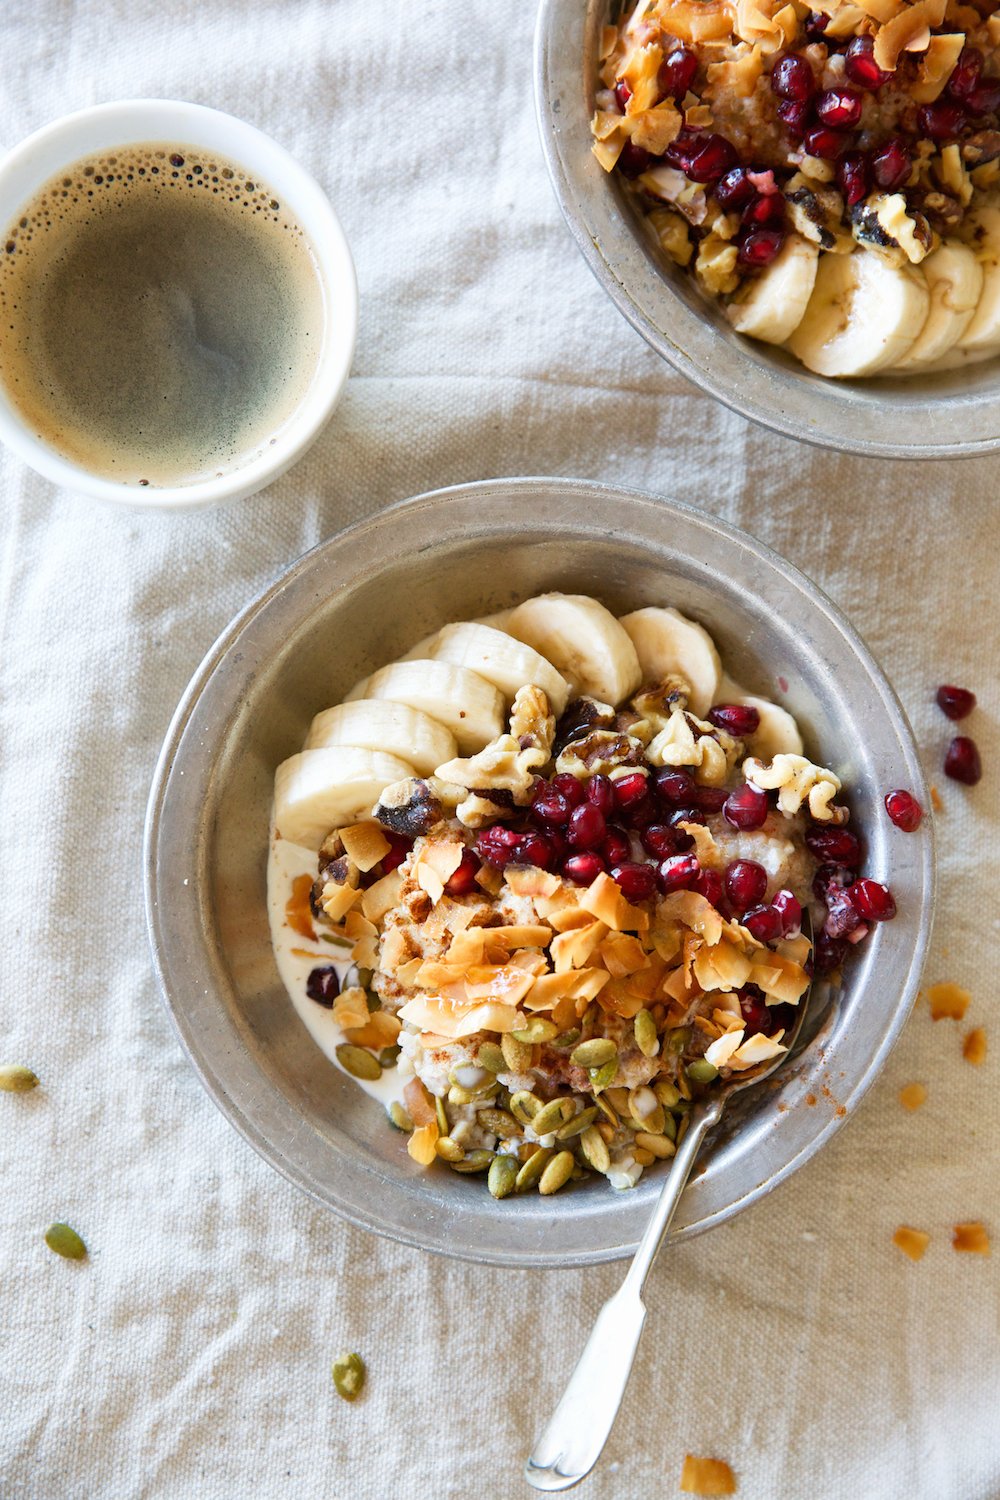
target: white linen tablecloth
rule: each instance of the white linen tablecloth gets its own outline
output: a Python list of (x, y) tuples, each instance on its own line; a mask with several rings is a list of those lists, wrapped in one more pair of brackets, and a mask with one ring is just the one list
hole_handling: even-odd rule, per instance
[[(0, 144), (6, 146), (68, 109), (131, 95), (194, 99), (241, 115), (281, 140), (328, 189), (356, 255), (363, 309), (355, 368), (342, 407), (309, 457), (263, 495), (225, 509), (175, 516), (107, 509), (56, 490), (7, 453), (0, 457), (0, 1000), (3, 1060), (30, 1063), (45, 1085), (28, 1096), (2, 1095), (0, 1493), (7, 1500), (420, 1500), (526, 1496), (519, 1467), (620, 1267), (531, 1274), (451, 1263), (369, 1237), (316, 1207), (256, 1158), (210, 1103), (174, 1041), (151, 974), (142, 911), (140, 835), (151, 770), (174, 705), (199, 659), (234, 613), (303, 550), (345, 525), (413, 492), (474, 478), (528, 473), (596, 477), (678, 497), (747, 527), (813, 575), (857, 623), (901, 693), (942, 796), (938, 925), (926, 977), (968, 985), (974, 1002), (962, 1027), (918, 1008), (858, 1118), (789, 1184), (724, 1227), (663, 1255), (649, 1286), (650, 1313), (635, 1376), (601, 1468), (580, 1492), (594, 1500), (651, 1500), (675, 1494), (685, 1451), (727, 1458), (747, 1500), (995, 1500), (1000, 1494), (998, 1261), (953, 1252), (949, 1227), (978, 1218), (998, 1233), (997, 945), (997, 462), (898, 464), (838, 458), (754, 429), (672, 375), (605, 300), (569, 240), (547, 181), (532, 114), (530, 0), (213, 0), (11, 0), (4, 12)], [(938, 768), (950, 729), (930, 700), (940, 680), (973, 686), (987, 775), (972, 793), (945, 781)], [(351, 1408), (333, 1394), (329, 1362), (344, 1347), (368, 1361), (368, 1392)], [(81, 1265), (52, 1256), (41, 1235), (59, 1217), (78, 1227), (91, 1252)], [(902, 1222), (931, 1232), (925, 1260), (911, 1265), (890, 1242)], [(961, 1033), (983, 1023), (996, 1046), (982, 1070), (962, 1061)], [(896, 1095), (912, 1079), (929, 1086), (926, 1108), (906, 1115)]]

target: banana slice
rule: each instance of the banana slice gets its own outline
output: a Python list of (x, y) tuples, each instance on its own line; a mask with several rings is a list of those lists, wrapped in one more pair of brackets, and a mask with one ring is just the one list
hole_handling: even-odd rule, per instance
[(528, 599), (511, 611), (504, 628), (509, 635), (531, 647), (555, 667), (576, 693), (593, 697), (615, 707), (629, 697), (641, 684), (642, 674), (635, 650), (625, 630), (604, 606), (590, 596), (550, 593)]
[(795, 719), (787, 710), (769, 700), (747, 693), (743, 687), (724, 675), (719, 687), (716, 702), (738, 704), (757, 708), (760, 718), (758, 729), (746, 739), (747, 752), (769, 763), (777, 753), (803, 754), (803, 742)]
[(926, 280), (930, 298), (930, 309), (924, 326), (909, 351), (895, 368), (909, 370), (931, 365), (959, 343), (966, 333), (979, 305), (984, 283), (983, 269), (973, 250), (957, 242), (945, 242), (921, 263), (921, 270)]
[(744, 293), (726, 309), (726, 315), (736, 331), (758, 340), (774, 344), (784, 343), (796, 329), (804, 316), (815, 284), (819, 256), (818, 247), (797, 234), (790, 234), (778, 256), (758, 277), (746, 283)]
[(530, 646), (491, 626), (469, 622), (444, 626), (427, 654), (432, 659), (471, 669), (496, 686), (510, 702), (525, 685), (539, 687), (546, 693), (552, 711), (558, 718), (565, 708), (569, 691), (568, 684), (548, 661)]
[(977, 211), (970, 220), (973, 231), (972, 246), (983, 272), (983, 284), (976, 311), (955, 347), (960, 352), (970, 354), (993, 351), (1000, 347), (1000, 209), (986, 207)]
[(305, 750), (280, 763), (275, 774), (274, 811), (276, 829), (281, 837), (304, 847), (317, 850), (331, 829), (349, 824), (369, 814), (385, 787), (397, 781), (414, 775), (412, 764), (396, 756), (358, 748), (337, 747)]
[(498, 689), (479, 674), (464, 667), (429, 659), (396, 662), (380, 669), (367, 680), (364, 697), (406, 704), (445, 725), (454, 736), (460, 754), (464, 756), (474, 753), (504, 732), (504, 701)]
[(904, 359), (923, 327), (930, 306), (927, 285), (918, 267), (895, 267), (873, 250), (858, 250), (850, 254), (821, 254), (815, 284), (806, 313), (786, 345), (812, 372), (831, 378), (848, 378), (872, 374)]
[(719, 655), (712, 638), (704, 628), (672, 608), (649, 607), (632, 612), (619, 621), (635, 646), (644, 682), (659, 682), (672, 673), (681, 676), (689, 683), (691, 690), (689, 705), (693, 713), (701, 719), (717, 698), (722, 671)]
[(304, 750), (344, 746), (384, 752), (409, 761), (419, 776), (431, 775), (436, 767), (457, 754), (456, 739), (445, 726), (423, 712), (404, 704), (386, 700), (361, 699), (346, 702), (326, 710), (315, 717), (303, 746)]

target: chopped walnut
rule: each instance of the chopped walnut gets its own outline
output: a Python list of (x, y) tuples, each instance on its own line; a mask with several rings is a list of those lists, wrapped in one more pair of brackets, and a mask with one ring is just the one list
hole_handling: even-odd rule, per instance
[(606, 729), (595, 729), (583, 737), (572, 740), (560, 753), (556, 762), (556, 771), (582, 777), (609, 773), (618, 767), (639, 766), (643, 763), (643, 743), (636, 737)]
[(551, 758), (555, 724), (545, 693), (536, 687), (527, 686), (520, 689), (515, 697), (510, 720), (510, 732), (500, 736), (470, 758), (454, 758), (436, 769), (435, 782), (445, 803), (455, 805), (456, 815), (465, 826), (476, 828), (530, 802), (535, 775)]
[(694, 770), (696, 780), (710, 786), (723, 786), (742, 752), (742, 743), (723, 730), (677, 707), (671, 713), (666, 725), (655, 737), (646, 749), (646, 758), (655, 765), (688, 766)]
[(742, 766), (746, 780), (765, 790), (778, 789), (778, 808), (788, 816), (795, 815), (806, 802), (814, 821), (842, 825), (846, 823), (849, 815), (847, 809), (834, 803), (834, 799), (841, 789), (841, 781), (832, 771), (815, 765), (802, 755), (778, 753), (768, 767), (754, 757), (747, 757)]

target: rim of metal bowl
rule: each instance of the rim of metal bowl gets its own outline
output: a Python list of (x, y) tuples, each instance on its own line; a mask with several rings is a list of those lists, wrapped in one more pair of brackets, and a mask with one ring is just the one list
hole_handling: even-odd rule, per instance
[(535, 108), (544, 156), (559, 205), (582, 255), (606, 294), (643, 339), (683, 376), (740, 415), (780, 434), (847, 453), (886, 458), (978, 457), (1000, 450), (1000, 357), (962, 371), (845, 382), (814, 376), (783, 350), (738, 336), (687, 272), (663, 263), (615, 174), (607, 175), (592, 155), (589, 124), (594, 94), (596, 37), (611, 7), (610, 0), (540, 0), (535, 33)]
[[(538, 1266), (588, 1264), (627, 1256), (638, 1241), (646, 1211), (642, 1186), (629, 1195), (610, 1194), (586, 1225), (597, 1221), (608, 1241), (569, 1253), (545, 1247), (546, 1231), (524, 1235), (506, 1227), (500, 1205), (487, 1242), (466, 1243), (460, 1238), (465, 1214), (448, 1211), (435, 1229), (432, 1215), (373, 1191), (372, 1165), (331, 1144), (337, 1167), (335, 1187), (303, 1167), (294, 1154), (306, 1121), (257, 1063), (221, 997), (199, 886), (205, 829), (193, 825), (209, 803), (221, 751), (250, 685), (275, 651), (267, 629), (301, 626), (335, 578), (357, 576), (336, 570), (342, 555), (361, 573), (376, 579), (380, 542), (392, 535), (390, 557), (401, 544), (429, 553), (470, 532), (479, 542), (511, 535), (512, 527), (559, 533), (555, 508), (574, 500), (581, 538), (622, 539), (636, 549), (666, 550), (679, 526), (701, 532), (700, 547), (677, 554), (711, 576), (720, 543), (736, 546), (772, 588), (782, 582), (823, 617), (860, 665), (891, 730), (892, 751), (917, 795), (926, 798), (926, 788), (909, 724), (894, 691), (858, 634), (832, 602), (804, 574), (750, 535), (687, 505), (616, 487), (569, 479), (527, 478), (480, 481), (433, 491), (399, 503), (321, 543), (297, 560), (237, 615), (208, 652), (181, 699), (166, 736), (150, 792), (144, 838), (146, 916), (153, 962), (169, 1017), (189, 1060), (214, 1103), (251, 1146), (287, 1179), (354, 1224), (406, 1244), (481, 1263)], [(699, 1219), (679, 1224), (672, 1241), (704, 1231), (763, 1196), (813, 1156), (844, 1122), (879, 1072), (912, 1006), (928, 939), (933, 891), (933, 845), (929, 827), (913, 853), (913, 893), (905, 919), (913, 937), (888, 988), (899, 994), (883, 1017), (875, 1046), (855, 1079), (838, 1084), (839, 1111), (800, 1110), (797, 1140), (778, 1165), (761, 1168), (761, 1181)], [(221, 703), (227, 717), (215, 721)]]

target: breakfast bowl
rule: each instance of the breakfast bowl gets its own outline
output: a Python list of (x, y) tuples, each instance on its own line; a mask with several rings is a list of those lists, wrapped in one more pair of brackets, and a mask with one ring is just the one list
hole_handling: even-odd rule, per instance
[(866, 871), (890, 881), (899, 911), (852, 954), (837, 985), (815, 980), (797, 1050), (764, 1086), (746, 1091), (681, 1202), (672, 1234), (684, 1238), (731, 1217), (806, 1162), (851, 1114), (878, 1073), (912, 1003), (929, 934), (933, 862), (929, 829), (902, 835), (886, 817), (882, 797), (899, 786), (926, 800), (910, 729), (891, 688), (857, 634), (815, 586), (764, 546), (720, 521), (675, 503), (597, 484), (543, 478), (477, 482), (407, 500), (321, 544), (293, 565), (230, 625), (195, 674), (168, 731), (148, 805), (145, 855), (147, 915), (154, 962), (174, 1027), (211, 1098), (257, 1151), (289, 1179), (352, 1223), (416, 1246), (479, 1262), (534, 1266), (590, 1263), (628, 1255), (640, 1236), (659, 1186), (656, 1169), (625, 1192), (591, 1181), (570, 1183), (556, 1205), (532, 1194), (495, 1201), (473, 1180), (438, 1165), (421, 1171), (379, 1104), (317, 1047), (282, 986), (271, 945), (266, 882), (275, 768), (298, 750), (314, 715), (383, 663), (402, 656), (445, 622), (490, 615), (544, 590), (571, 590), (595, 596), (616, 611), (671, 604), (711, 630), (726, 666), (751, 692), (770, 695), (797, 717), (807, 746), (841, 777), (852, 816), (867, 838)]
[(704, 294), (692, 276), (660, 254), (618, 172), (606, 173), (593, 154), (590, 122), (594, 113), (602, 29), (621, 9), (609, 0), (541, 0), (537, 21), (535, 55), (535, 103), (542, 144), (556, 196), (578, 248), (606, 294), (649, 345), (682, 375), (741, 415), (785, 435), (844, 452), (891, 458), (964, 457), (993, 453), (1000, 445), (1000, 362), (995, 358), (965, 368), (854, 380), (827, 379), (812, 373), (782, 348), (740, 336), (728, 322), (720, 303)]

